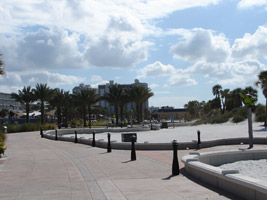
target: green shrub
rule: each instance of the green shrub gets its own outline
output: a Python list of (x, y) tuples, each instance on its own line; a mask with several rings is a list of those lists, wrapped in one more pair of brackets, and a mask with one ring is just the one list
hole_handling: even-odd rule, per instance
[[(10, 124), (6, 125), (7, 127), (7, 129), (8, 133), (25, 132), (35, 131), (39, 131), (40, 129), (40, 124), (38, 123), (23, 123), (25, 124), (13, 125), (15, 124)], [(54, 124), (45, 124), (41, 127), (43, 127), (43, 130), (51, 130), (56, 129), (57, 126)]]
[(244, 121), (246, 118), (244, 116), (238, 115), (234, 115), (233, 120), (232, 118), (232, 122), (237, 123)]
[(0, 129), (0, 140), (2, 140), (4, 142), (6, 140), (6, 136)]
[(255, 120), (258, 122), (264, 122), (265, 120), (265, 106), (264, 106), (260, 104), (258, 104), (255, 111)]

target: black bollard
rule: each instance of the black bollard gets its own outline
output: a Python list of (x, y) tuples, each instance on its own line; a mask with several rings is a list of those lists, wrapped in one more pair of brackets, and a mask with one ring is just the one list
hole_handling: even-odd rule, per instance
[(109, 154), (111, 151), (111, 147), (110, 136), (111, 136), (109, 132), (107, 135), (108, 138), (107, 151)]
[(73, 142), (78, 143), (77, 132), (75, 129), (75, 141)]
[(93, 136), (92, 147), (95, 147), (95, 132), (93, 130)]
[(44, 128), (40, 127), (40, 133), (42, 139), (43, 137), (43, 129)]
[(133, 135), (131, 138), (131, 144), (132, 142), (131, 149), (131, 161), (135, 161), (136, 159), (136, 154), (135, 147), (136, 137)]
[(177, 150), (178, 144), (176, 140), (173, 140), (173, 157), (172, 170), (172, 174), (173, 176), (178, 175), (179, 175), (179, 166), (178, 159)]
[(198, 141), (197, 143), (198, 145), (201, 144), (200, 135), (200, 131), (199, 130), (197, 131)]
[(58, 137), (57, 130), (55, 130), (55, 140), (58, 140)]

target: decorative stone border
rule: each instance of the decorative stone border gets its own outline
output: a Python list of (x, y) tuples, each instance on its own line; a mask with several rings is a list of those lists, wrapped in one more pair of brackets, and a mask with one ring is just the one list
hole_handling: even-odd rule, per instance
[[(206, 148), (215, 146), (224, 145), (232, 145), (245, 144), (249, 144), (249, 138), (224, 138), (226, 139), (221, 139), (205, 141), (202, 141), (200, 145), (196, 141), (188, 142), (178, 142), (178, 150)], [(61, 129), (57, 130), (58, 135), (57, 140), (73, 142), (75, 141), (75, 137), (63, 137), (63, 135), (72, 134), (77, 130), (77, 134), (93, 134), (93, 130), (97, 135), (97, 133), (110, 132), (128, 132), (149, 131), (151, 128), (122, 128), (124, 129), (108, 128), (110, 129), (105, 128), (97, 129), (82, 128), (80, 129)], [(172, 143), (171, 141), (167, 143), (151, 143), (147, 142), (141, 143), (135, 143), (136, 150), (172, 150)], [(112, 145), (112, 149), (129, 150), (131, 149), (131, 142), (123, 142), (111, 141)], [(44, 131), (43, 137), (50, 139), (55, 139), (55, 130)], [(260, 137), (262, 138), (256, 137), (258, 138), (254, 138), (254, 144), (267, 144), (267, 137)], [(107, 141), (101, 139), (96, 141), (96, 147), (105, 148), (107, 147)], [(88, 139), (82, 138), (78, 138), (78, 142), (83, 144), (92, 145), (92, 138)]]
[(263, 181), (249, 177), (239, 174), (239, 170), (225, 170), (215, 166), (218, 166), (226, 163), (230, 163), (242, 160), (252, 160), (267, 159), (267, 150), (253, 150), (241, 149), (238, 151), (227, 151), (219, 152), (203, 153), (193, 152), (188, 155), (183, 157), (182, 161), (185, 165), (185, 170), (190, 174), (198, 179), (214, 186), (220, 189), (227, 191), (236, 195), (243, 199), (252, 200), (267, 200), (267, 183)]

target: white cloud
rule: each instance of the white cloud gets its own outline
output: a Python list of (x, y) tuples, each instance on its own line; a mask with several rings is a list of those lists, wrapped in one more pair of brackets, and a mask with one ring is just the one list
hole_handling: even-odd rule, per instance
[(263, 59), (267, 59), (267, 27), (262, 26), (253, 34), (245, 34), (243, 38), (237, 38), (231, 47), (229, 41), (223, 34), (215, 35), (213, 31), (201, 29), (186, 30), (182, 29), (174, 30), (170, 30), (168, 34), (175, 34), (183, 36), (183, 40), (172, 46), (171, 51), (177, 58), (194, 63), (192, 66), (182, 70), (177, 70), (176, 74), (169, 78), (169, 83), (172, 85), (181, 85), (183, 82), (186, 85), (192, 85), (196, 84), (195, 80), (191, 79), (191, 74), (201, 75), (216, 83), (231, 85), (239, 84), (244, 85), (253, 83), (257, 79), (257, 75), (261, 70), (266, 70), (267, 66), (258, 60)]
[(160, 62), (161, 61), (157, 61), (153, 63), (146, 66), (138, 71), (139, 76), (138, 74), (137, 78), (155, 77), (165, 76), (168, 76), (175, 72), (175, 68), (171, 65), (165, 65)]
[(214, 63), (223, 62), (228, 58), (230, 50), (230, 44), (223, 34), (215, 35), (214, 31), (199, 28), (189, 31), (181, 31), (177, 33), (183, 34), (183, 39), (176, 44), (171, 47), (171, 52), (174, 56), (176, 58), (182, 59), (189, 62), (202, 61), (210, 62)]
[(18, 86), (16, 85), (33, 86), (33, 87), (38, 83), (46, 83), (51, 87), (70, 86), (86, 81), (86, 78), (83, 78), (69, 75), (65, 75), (57, 73), (51, 73), (47, 71), (31, 71), (33, 72), (29, 72), (25, 73), (26, 72), (12, 73), (6, 72), (5, 76), (0, 76), (0, 85), (2, 86), (14, 88), (18, 88)]
[(121, 37), (111, 38), (105, 37), (100, 39), (93, 44), (91, 44), (85, 53), (85, 59), (92, 65), (98, 67), (109, 67), (120, 68), (132, 66), (134, 64), (138, 63), (147, 59), (148, 53), (147, 47), (151, 44), (145, 41), (135, 41)]
[(172, 74), (168, 80), (168, 83), (165, 84), (165, 87), (172, 86), (192, 86), (197, 84), (196, 80), (192, 79), (190, 76), (190, 74), (186, 73), (182, 70), (176, 70), (176, 72)]
[(253, 35), (248, 33), (243, 36), (243, 38), (236, 39), (232, 47), (232, 56), (237, 59), (245, 59), (243, 58), (250, 59), (263, 59), (261, 58), (267, 59), (267, 27), (265, 26), (260, 26)]
[(258, 6), (267, 6), (267, 0), (242, 0), (238, 3), (238, 7), (241, 8), (248, 8)]
[(94, 82), (99, 82), (103, 80), (101, 76), (97, 75), (92, 75), (90, 79), (91, 82), (96, 83)]
[[(19, 0), (1, 0), (0, 7), (4, 12), (0, 12), (0, 21), (9, 25), (9, 29), (15, 29), (18, 27), (30, 25), (37, 25), (41, 24), (45, 26), (50, 26), (65, 27), (70, 30), (75, 32), (86, 33), (90, 35), (101, 35), (106, 28), (111, 16), (127, 16), (133, 22), (142, 24), (142, 26), (146, 26), (148, 21), (152, 19), (164, 17), (175, 11), (200, 6), (207, 6), (213, 4), (217, 4), (220, 0), (204, 0), (200, 1), (190, 0), (172, 0), (142, 1), (130, 0), (126, 1), (122, 0), (114, 1), (110, 1), (106, 0), (102, 1), (95, 1), (81, 0), (77, 1), (63, 0), (60, 1), (32, 0), (23, 1)], [(7, 29), (0, 25), (0, 32)]]
[(258, 61), (256, 60), (247, 60), (239, 62), (232, 61), (234, 62), (228, 62), (217, 64), (214, 63), (198, 62), (193, 65), (185, 70), (185, 73), (194, 74), (199, 74), (203, 75), (213, 81), (224, 85), (233, 85), (237, 84), (241, 85), (245, 85), (253, 83), (257, 78), (257, 74), (261, 71), (266, 70), (266, 66)]
[(149, 88), (154, 89), (160, 86), (157, 84), (151, 84), (150, 83)]
[(50, 30), (40, 29), (36, 32), (28, 33), (22, 36), (14, 37), (7, 37), (3, 36), (1, 37), (0, 50), (5, 56), (6, 65), (8, 66), (8, 71), (22, 71), (36, 69), (55, 69), (78, 68), (85, 67), (86, 63), (83, 61), (82, 54), (78, 51), (78, 47), (79, 35), (75, 34), (70, 34), (66, 31), (60, 30)]

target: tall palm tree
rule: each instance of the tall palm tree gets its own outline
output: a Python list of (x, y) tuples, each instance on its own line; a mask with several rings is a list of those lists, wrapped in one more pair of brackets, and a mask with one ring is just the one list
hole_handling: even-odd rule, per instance
[(118, 126), (118, 118), (119, 120), (118, 116), (119, 116), (118, 114), (120, 98), (122, 96), (123, 90), (122, 86), (117, 84), (113, 85), (109, 87), (109, 92), (104, 94), (105, 95), (101, 98), (104, 100), (108, 102), (109, 102), (110, 105), (114, 106), (116, 122), (116, 126)]
[(88, 108), (89, 122), (89, 128), (91, 128), (91, 119), (92, 109), (91, 111), (92, 106), (96, 104), (99, 100), (100, 102), (100, 96), (97, 94), (96, 89), (89, 89), (91, 90), (87, 90), (88, 95), (87, 104)]
[(3, 75), (4, 73), (4, 69), (3, 68), (4, 64), (1, 58), (2, 54), (0, 54), (0, 75)]
[(213, 94), (215, 97), (216, 98), (220, 98), (220, 90), (222, 90), (222, 86), (218, 84), (214, 86), (213, 86), (212, 90)]
[(57, 118), (58, 126), (60, 129), (62, 122), (62, 107), (64, 103), (64, 91), (62, 88), (61, 90), (57, 88), (54, 91), (54, 93), (50, 100), (49, 99), (49, 104), (55, 107), (56, 107), (57, 113)]
[(62, 105), (63, 109), (62, 113), (63, 111), (63, 122), (65, 125), (66, 126), (67, 126), (69, 117), (69, 112), (72, 106), (72, 102), (70, 101), (72, 101), (71, 96), (69, 92), (70, 91), (65, 91), (64, 94), (63, 103)]
[(265, 116), (265, 121), (264, 125), (267, 126), (267, 71), (263, 71), (258, 74), (258, 78), (259, 80), (254, 84), (257, 86), (259, 86), (260, 85), (262, 89), (263, 93), (263, 95), (264, 95), (266, 99)]
[(30, 106), (30, 102), (31, 103), (35, 101), (35, 95), (34, 97), (33, 92), (30, 86), (23, 86), (25, 87), (22, 90), (18, 90), (18, 94), (16, 93), (11, 93), (11, 98), (12, 98), (19, 102), (23, 104), (25, 104), (26, 112), (26, 123), (30, 122), (29, 121)]
[(124, 111), (124, 107), (128, 102), (129, 104), (129, 96), (126, 90), (122, 90), (124, 91), (122, 92), (120, 97), (119, 100), (120, 115), (121, 127), (122, 129), (123, 115)]
[(79, 106), (81, 108), (83, 121), (84, 123), (84, 127), (86, 127), (86, 112), (87, 102), (89, 98), (88, 90), (82, 90), (81, 92), (77, 93), (74, 94), (73, 97), (75, 104)]
[(142, 119), (143, 109), (143, 105), (148, 99), (154, 95), (153, 92), (151, 92), (150, 88), (146, 88), (143, 86), (139, 85), (137, 86), (133, 86), (129, 91), (130, 101), (133, 101), (135, 103), (136, 107), (137, 119), (138, 123), (140, 123)]
[(223, 89), (225, 90), (220, 90), (221, 99), (222, 105), (222, 112), (223, 114), (226, 108), (226, 101), (230, 91), (229, 89)]
[(45, 123), (44, 122), (44, 106), (45, 102), (49, 101), (53, 95), (54, 91), (55, 90), (49, 89), (51, 88), (46, 85), (48, 84), (42, 84), (42, 83), (40, 84), (38, 83), (33, 90), (35, 96), (37, 100), (39, 100), (41, 104), (41, 124)]

